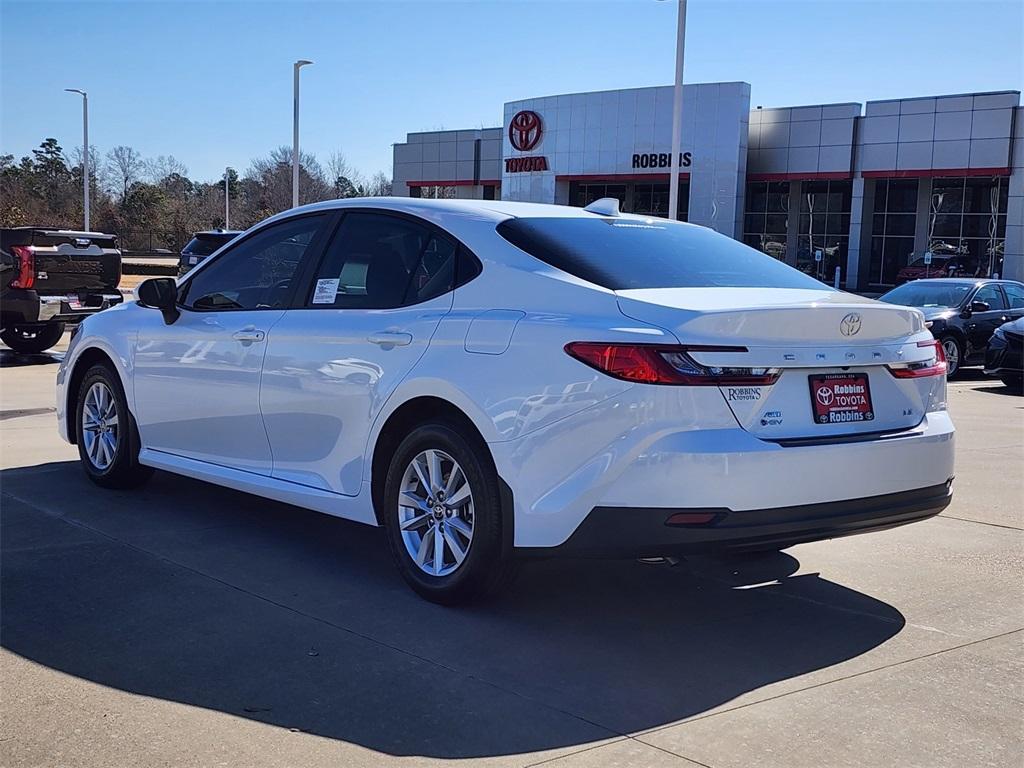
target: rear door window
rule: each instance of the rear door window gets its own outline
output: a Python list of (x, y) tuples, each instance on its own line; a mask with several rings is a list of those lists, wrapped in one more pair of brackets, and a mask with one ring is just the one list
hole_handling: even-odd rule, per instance
[(567, 273), (612, 290), (678, 287), (756, 287), (832, 289), (811, 277), (763, 253), (707, 228), (658, 219), (606, 218), (531, 218), (510, 219), (498, 225), (497, 230), (502, 237), (537, 259)]
[(453, 289), (458, 248), (453, 241), (416, 222), (384, 214), (353, 212), (345, 215), (337, 232), (327, 248), (307, 301), (309, 307), (377, 309), (395, 308), (428, 300)]
[(1003, 287), (1011, 309), (1019, 309), (1024, 308), (1024, 286), (1012, 283), (1004, 283)]

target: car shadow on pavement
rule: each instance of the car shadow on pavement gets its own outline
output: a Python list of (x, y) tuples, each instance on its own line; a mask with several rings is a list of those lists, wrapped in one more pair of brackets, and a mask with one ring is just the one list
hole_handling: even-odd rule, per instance
[(997, 386), (983, 387), (978, 387), (977, 391), (1018, 398), (1020, 398), (1024, 392), (1017, 388), (1012, 388), (1005, 385), (995, 385)]
[(458, 610), (422, 602), (406, 587), (391, 564), (382, 531), (162, 473), (138, 492), (106, 492), (89, 484), (75, 462), (62, 462), (2, 472), (2, 646), (28, 660), (106, 686), (357, 744), (386, 754), (457, 758), (515, 754), (579, 746), (700, 715), (779, 682), (769, 695), (813, 683), (815, 678), (792, 681), (864, 654), (902, 631), (904, 617), (890, 605), (815, 574), (794, 575), (799, 563), (787, 553), (744, 559), (703, 557), (672, 568), (629, 561), (540, 561), (530, 563), (507, 593), (486, 604)]
[(59, 365), (65, 353), (58, 351), (50, 351), (33, 354), (21, 354), (5, 347), (0, 349), (0, 368), (7, 368), (22, 367), (34, 365)]

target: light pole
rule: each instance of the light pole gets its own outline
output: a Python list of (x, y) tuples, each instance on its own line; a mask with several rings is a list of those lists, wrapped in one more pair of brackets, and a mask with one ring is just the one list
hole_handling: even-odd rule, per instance
[(672, 148), (670, 168), (669, 205), (669, 218), (675, 221), (678, 217), (679, 181), (681, 144), (683, 85), (684, 48), (685, 38), (686, 10), (686, 0), (678, 0), (677, 32), (673, 110), (672, 141)]
[(88, 97), (85, 91), (78, 89), (63, 89), (67, 92), (76, 93), (81, 95), (83, 99), (83, 183), (84, 205), (84, 231), (90, 231), (90, 181), (89, 158), (88, 117)]
[(225, 203), (225, 224), (224, 229), (229, 230), (230, 228), (230, 205), (229, 201), (230, 179), (230, 167), (226, 167), (225, 170), (224, 181)]
[(294, 87), (293, 92), (294, 100), (293, 123), (293, 145), (292, 168), (292, 208), (297, 207), (299, 203), (299, 77), (301, 67), (314, 63), (308, 60), (297, 60), (293, 66)]

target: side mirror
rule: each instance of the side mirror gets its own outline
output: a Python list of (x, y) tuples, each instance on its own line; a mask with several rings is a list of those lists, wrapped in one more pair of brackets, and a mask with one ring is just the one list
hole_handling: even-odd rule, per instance
[(970, 308), (971, 312), (986, 312), (990, 310), (990, 304), (986, 302), (982, 301), (971, 301)]
[(162, 277), (147, 280), (141, 283), (136, 290), (136, 295), (138, 302), (141, 306), (161, 310), (165, 324), (169, 325), (175, 322), (180, 315), (177, 305), (177, 284), (173, 278)]

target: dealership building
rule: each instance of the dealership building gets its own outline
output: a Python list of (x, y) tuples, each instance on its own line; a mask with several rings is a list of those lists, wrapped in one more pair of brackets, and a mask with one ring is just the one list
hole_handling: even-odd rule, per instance
[[(949, 273), (1024, 279), (1024, 114), (1018, 90), (777, 108), (751, 107), (749, 83), (727, 82), (684, 86), (679, 218), (715, 229), (831, 283), (838, 268), (841, 283), (850, 290), (880, 290), (895, 283), (900, 269), (930, 253), (929, 268)], [(667, 217), (673, 90), (671, 86), (547, 96), (505, 103), (502, 127), (413, 133), (394, 147), (393, 193), (397, 195), (531, 201), (583, 206), (601, 197), (616, 197), (625, 212)]]

